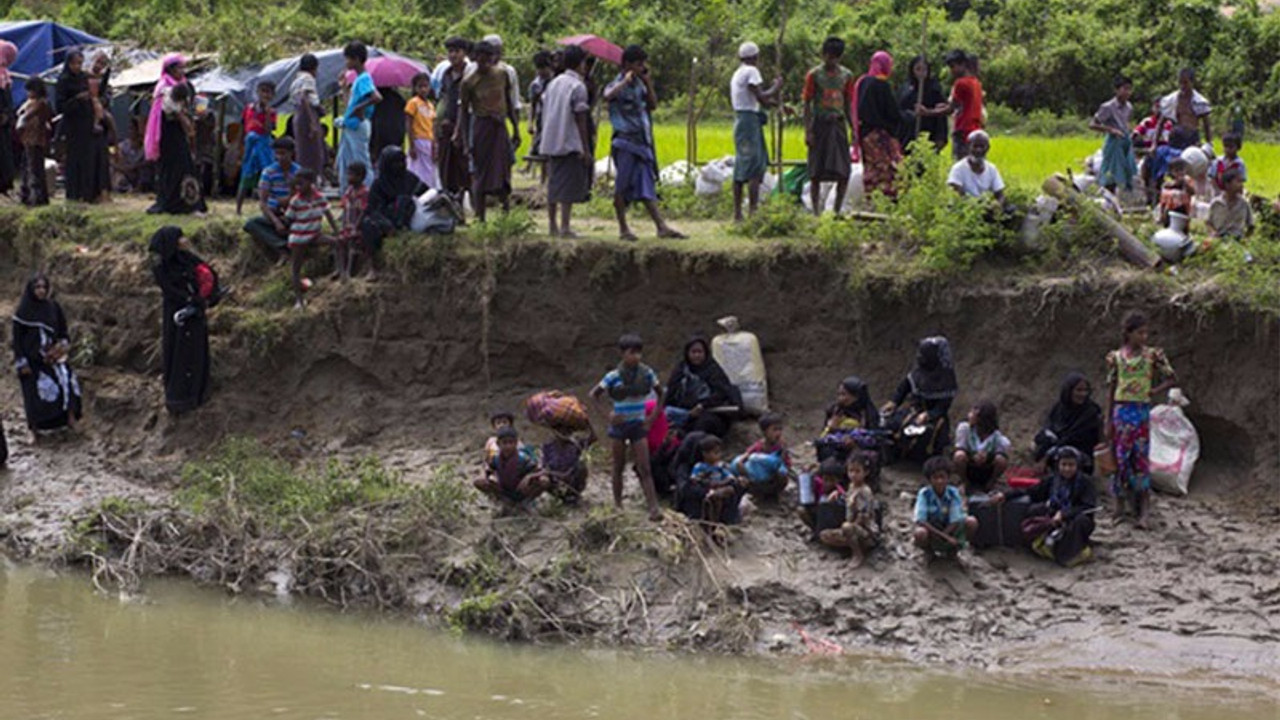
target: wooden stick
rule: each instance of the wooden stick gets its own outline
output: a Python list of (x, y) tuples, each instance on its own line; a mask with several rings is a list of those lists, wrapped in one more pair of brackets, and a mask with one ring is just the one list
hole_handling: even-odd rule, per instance
[[(775, 148), (777, 183), (781, 186), (783, 171), (783, 143), (785, 124), (785, 110), (784, 93), (780, 87), (776, 100), (777, 106), (777, 123), (775, 139)], [(783, 0), (779, 0), (780, 22), (780, 28), (775, 44), (775, 53), (776, 77), (783, 77), (782, 56), (786, 27), (789, 19), (787, 3)]]
[[(922, 129), (922, 117), (919, 110), (923, 103), (925, 80), (918, 80), (917, 97), (917, 108), (915, 114), (915, 127), (912, 139), (913, 141), (917, 139)], [(927, 8), (922, 8), (921, 57), (927, 65), (927, 41), (928, 21)], [(914, 68), (914, 64), (908, 68), (909, 76), (915, 80)]]

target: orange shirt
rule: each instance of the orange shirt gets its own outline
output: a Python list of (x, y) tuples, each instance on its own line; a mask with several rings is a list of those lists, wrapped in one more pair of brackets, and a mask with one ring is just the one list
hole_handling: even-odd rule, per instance
[(404, 109), (405, 114), (410, 118), (410, 135), (412, 139), (427, 140), (434, 140), (434, 132), (435, 110), (431, 102), (423, 99), (415, 95), (409, 100)]
[(982, 129), (983, 94), (981, 83), (975, 76), (965, 76), (955, 81), (952, 90), (952, 101), (960, 106), (960, 110), (955, 119), (954, 130), (966, 136), (971, 132)]

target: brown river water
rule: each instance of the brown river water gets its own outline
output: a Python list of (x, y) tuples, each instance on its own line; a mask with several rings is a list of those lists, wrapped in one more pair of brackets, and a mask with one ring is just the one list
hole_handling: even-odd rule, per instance
[(1275, 698), (1204, 678), (1175, 679), (1125, 675), (1071, 675), (956, 672), (870, 657), (798, 657), (751, 659), (504, 645), (441, 633), (407, 619), (348, 614), (261, 598), (232, 598), (177, 582), (149, 582), (145, 597), (126, 599), (95, 593), (86, 577), (0, 564), (0, 720), (54, 719), (105, 720), (282, 718), (303, 720), (421, 718), (604, 718), (617, 720), (795, 718), (885, 719), (930, 718), (1001, 720), (1147, 720), (1272, 719), (1280, 717)]

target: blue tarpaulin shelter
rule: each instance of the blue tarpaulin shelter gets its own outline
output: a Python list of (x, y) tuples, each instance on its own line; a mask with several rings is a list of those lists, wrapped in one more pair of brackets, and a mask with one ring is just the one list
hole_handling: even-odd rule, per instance
[[(0, 38), (14, 43), (18, 49), (17, 58), (10, 70), (22, 76), (37, 75), (62, 63), (70, 50), (108, 43), (107, 41), (70, 27), (47, 21), (18, 21), (14, 22), (0, 22)], [(25, 101), (25, 84), (21, 78), (14, 77), (13, 96), (15, 104)]]

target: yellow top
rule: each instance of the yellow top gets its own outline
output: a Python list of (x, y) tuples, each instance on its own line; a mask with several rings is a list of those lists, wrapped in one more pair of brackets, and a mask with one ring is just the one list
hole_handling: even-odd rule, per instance
[(432, 103), (416, 95), (408, 101), (405, 107), (405, 113), (410, 119), (410, 135), (413, 140), (434, 140), (434, 131), (435, 109)]

